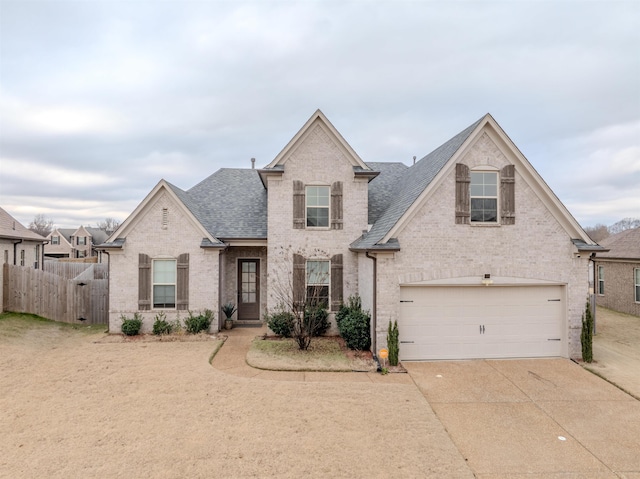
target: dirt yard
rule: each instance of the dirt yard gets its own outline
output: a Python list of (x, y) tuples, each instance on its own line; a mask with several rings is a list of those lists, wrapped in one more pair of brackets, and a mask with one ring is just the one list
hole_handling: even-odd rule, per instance
[(101, 332), (85, 332), (47, 323), (30, 323), (26, 328), (0, 320), (0, 478), (147, 477), (151, 478), (320, 477), (474, 477), (419, 390), (414, 385), (254, 380), (227, 374), (212, 367), (208, 361), (218, 345), (216, 341), (180, 342), (95, 342), (103, 337)]

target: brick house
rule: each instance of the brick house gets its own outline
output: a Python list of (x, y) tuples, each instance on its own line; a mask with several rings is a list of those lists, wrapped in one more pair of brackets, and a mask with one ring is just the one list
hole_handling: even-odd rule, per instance
[(0, 207), (0, 249), (2, 256), (2, 263), (23, 266), (32, 267), (36, 269), (42, 269), (44, 237), (28, 229), (14, 218), (5, 210)]
[(48, 258), (68, 258), (77, 259), (86, 258), (94, 256), (100, 256), (99, 252), (95, 250), (95, 245), (101, 244), (107, 239), (108, 235), (106, 232), (98, 228), (80, 226), (78, 229), (66, 228), (55, 228), (47, 237), (48, 242), (45, 246), (45, 256)]
[(266, 310), (277, 309), (283, 288), (299, 296), (311, 287), (320, 288), (332, 313), (351, 295), (360, 294), (363, 306), (371, 312), (373, 351), (385, 345), (388, 321), (399, 321), (401, 360), (560, 356), (580, 357), (581, 316), (588, 293), (589, 255), (601, 248), (591, 240), (491, 116), (486, 115), (413, 165), (364, 162), (319, 109), (274, 159), (262, 169), (221, 169), (186, 192), (162, 179), (102, 247), (110, 256), (110, 331), (119, 332), (121, 316), (139, 312), (144, 318), (143, 330), (150, 331), (154, 316), (164, 310), (170, 318), (206, 308), (219, 312), (221, 303), (238, 303), (238, 322), (261, 322)]
[(597, 305), (636, 316), (640, 316), (640, 228), (626, 230), (611, 236), (601, 241), (601, 245), (610, 251), (597, 253), (594, 260), (595, 268), (595, 281), (596, 301)]

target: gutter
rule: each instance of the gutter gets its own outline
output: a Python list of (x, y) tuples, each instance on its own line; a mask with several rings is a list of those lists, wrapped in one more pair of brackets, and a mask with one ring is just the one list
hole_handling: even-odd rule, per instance
[(373, 261), (373, 277), (372, 300), (372, 311), (371, 315), (372, 321), (372, 328), (373, 332), (372, 337), (372, 351), (374, 359), (378, 362), (377, 355), (376, 356), (377, 348), (377, 257), (369, 255), (369, 250), (365, 251), (365, 256)]

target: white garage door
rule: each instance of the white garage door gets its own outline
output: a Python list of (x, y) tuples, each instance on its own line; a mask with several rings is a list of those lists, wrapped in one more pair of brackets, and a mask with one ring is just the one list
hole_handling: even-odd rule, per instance
[(563, 286), (465, 287), (416, 287), (406, 286), (401, 288), (400, 317), (398, 322), (400, 346), (400, 359), (405, 360), (494, 358), (562, 356), (566, 339), (564, 334), (565, 298)]

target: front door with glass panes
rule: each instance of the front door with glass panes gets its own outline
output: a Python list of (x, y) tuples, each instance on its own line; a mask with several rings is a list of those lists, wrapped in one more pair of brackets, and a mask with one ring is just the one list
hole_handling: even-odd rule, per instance
[(259, 268), (260, 264), (258, 259), (238, 259), (238, 310), (237, 314), (239, 320), (259, 320), (260, 316), (260, 292), (259, 281), (260, 273)]

